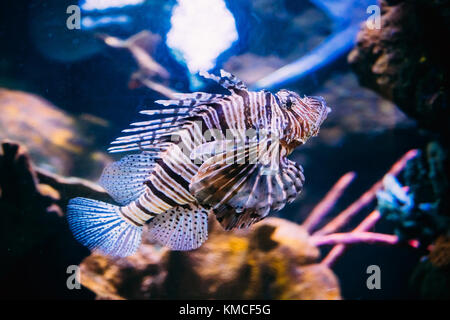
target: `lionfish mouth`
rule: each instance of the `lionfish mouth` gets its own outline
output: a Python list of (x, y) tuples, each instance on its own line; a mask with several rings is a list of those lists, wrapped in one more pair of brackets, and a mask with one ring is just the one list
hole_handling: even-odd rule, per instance
[(324, 98), (320, 96), (311, 96), (307, 97), (313, 101), (313, 104), (317, 106), (319, 111), (319, 114), (316, 121), (315, 120), (314, 128), (312, 131), (312, 136), (316, 136), (318, 134), (320, 127), (329, 114), (332, 110), (327, 104)]
[(333, 110), (329, 107), (328, 107), (326, 102), (324, 98), (320, 96), (311, 96), (308, 98), (314, 99), (320, 102), (322, 106), (323, 109), (326, 110), (326, 114), (330, 113)]

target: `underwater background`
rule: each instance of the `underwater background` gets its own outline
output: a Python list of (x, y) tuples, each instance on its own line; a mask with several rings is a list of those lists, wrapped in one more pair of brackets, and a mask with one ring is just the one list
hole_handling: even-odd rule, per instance
[[(0, 164), (1, 268), (2, 298), (121, 299), (233, 298), (302, 299), (448, 299), (450, 295), (450, 262), (448, 189), (449, 168), (448, 155), (450, 119), (448, 100), (448, 71), (449, 1), (213, 0), (39, 0), (20, 0), (0, 3), (0, 141)], [(110, 199), (96, 183), (105, 165), (120, 158), (105, 151), (109, 145), (129, 123), (143, 120), (139, 112), (172, 92), (222, 92), (220, 88), (197, 77), (200, 69), (216, 73), (221, 69), (233, 73), (255, 90), (287, 88), (300, 94), (323, 96), (332, 110), (317, 136), (289, 156), (304, 167), (306, 182), (300, 197), (275, 215), (276, 219), (260, 222), (249, 230), (226, 233), (211, 222), (211, 238), (202, 248), (189, 253), (171, 252), (148, 243), (134, 256), (118, 260), (91, 253), (74, 240), (63, 217), (68, 199), (77, 196)], [(321, 264), (336, 242), (314, 242), (310, 231), (319, 231), (350, 206), (354, 211), (337, 232), (347, 239), (345, 251), (328, 264)], [(395, 238), (352, 240), (350, 233), (375, 210), (381, 214), (370, 232)], [(81, 264), (81, 290), (67, 288), (68, 267)], [(367, 288), (368, 266), (377, 265), (381, 271), (381, 290)], [(381, 180), (397, 162), (396, 175), (408, 195), (389, 190), (397, 186)], [(315, 210), (329, 211), (308, 231), (304, 223)], [(382, 189), (393, 197), (389, 203), (378, 192)], [(402, 197), (409, 197), (413, 203), (406, 208)], [(330, 208), (316, 208), (321, 203)]]

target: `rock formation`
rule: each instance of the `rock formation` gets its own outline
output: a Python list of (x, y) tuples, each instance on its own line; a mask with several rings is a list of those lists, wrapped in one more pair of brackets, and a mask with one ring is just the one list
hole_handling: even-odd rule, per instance
[(449, 79), (450, 62), (448, 58), (450, 54), (447, 43), (450, 36), (450, 18), (449, 1), (411, 0), (413, 1), (381, 0), (381, 29), (369, 29), (365, 24), (357, 37), (357, 45), (349, 55), (348, 60), (358, 77), (361, 84), (372, 89), (396, 104), (408, 115), (417, 120), (420, 125), (435, 132), (448, 134), (450, 130)]
[(160, 298), (247, 299), (340, 299), (339, 281), (328, 267), (318, 264), (319, 250), (309, 240), (309, 235), (301, 226), (283, 219), (270, 218), (247, 230), (225, 232), (214, 219), (210, 219), (209, 239), (200, 249), (188, 252), (175, 252), (144, 241), (137, 254), (126, 258), (115, 259), (98, 254), (92, 254), (74, 240), (63, 216), (68, 200), (76, 196), (82, 196), (112, 202), (103, 189), (97, 185), (82, 179), (61, 177), (33, 167), (25, 148), (15, 143), (3, 142), (0, 157), (0, 204), (2, 233), (2, 266), (1, 275), (8, 297), (48, 297), (84, 298), (93, 296), (85, 290), (67, 290), (67, 266), (81, 264), (81, 283), (95, 293), (99, 299), (156, 299)]

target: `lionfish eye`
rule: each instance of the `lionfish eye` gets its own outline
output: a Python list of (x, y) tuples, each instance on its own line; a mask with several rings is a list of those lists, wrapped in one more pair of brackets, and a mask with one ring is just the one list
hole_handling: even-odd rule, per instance
[(291, 108), (293, 103), (292, 102), (290, 99), (288, 101), (287, 99), (286, 106), (289, 110)]

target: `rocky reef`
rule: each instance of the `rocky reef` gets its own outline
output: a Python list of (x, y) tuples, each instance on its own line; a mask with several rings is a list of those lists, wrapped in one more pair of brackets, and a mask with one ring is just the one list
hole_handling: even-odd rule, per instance
[(450, 240), (449, 236), (441, 236), (435, 243), (432, 250), (428, 256), (424, 258), (421, 262), (415, 269), (410, 281), (412, 289), (420, 296), (427, 299), (450, 299)]
[(26, 146), (35, 163), (40, 167), (52, 172), (64, 175), (75, 175), (90, 178), (98, 177), (104, 166), (111, 161), (108, 155), (97, 150), (95, 146), (109, 130), (109, 125), (107, 121), (88, 114), (83, 114), (77, 117), (73, 116), (57, 107), (45, 99), (37, 95), (21, 91), (0, 88), (0, 108), (2, 112), (0, 119), (0, 139), (11, 139), (19, 142)]
[(65, 178), (34, 167), (25, 148), (15, 143), (3, 142), (0, 157), (0, 189), (1, 227), (9, 229), (2, 232), (2, 262), (2, 283), (10, 289), (7, 296), (84, 298), (92, 296), (87, 290), (69, 290), (66, 286), (67, 266), (81, 264), (81, 283), (95, 293), (98, 299), (156, 299), (160, 298), (247, 299), (253, 298), (270, 299), (337, 299), (341, 298), (338, 279), (327, 266), (318, 263), (320, 252), (309, 239), (308, 233), (301, 226), (283, 219), (271, 218), (248, 230), (225, 232), (214, 219), (210, 219), (209, 239), (200, 249), (189, 252), (176, 252), (145, 241), (136, 255), (121, 259), (114, 259), (98, 254), (91, 254), (74, 240), (64, 218), (64, 211), (69, 199), (78, 195), (113, 202), (102, 188), (95, 184), (79, 178)]
[(386, 98), (392, 101), (409, 116), (417, 120), (420, 125), (432, 131), (448, 134), (450, 130), (449, 85), (449, 76), (448, 72), (450, 64), (448, 58), (450, 52), (446, 44), (450, 34), (450, 18), (449, 1), (407, 0), (381, 0), (380, 4), (381, 8), (381, 29), (371, 29), (364, 25), (357, 38), (357, 44), (348, 57), (348, 61), (357, 75), (361, 84), (372, 89)]
[(16, 143), (2, 142), (0, 150), (0, 216), (1, 236), (0, 255), (2, 263), (0, 269), (0, 280), (4, 289), (1, 294), (5, 298), (72, 298), (93, 296), (86, 289), (70, 291), (66, 286), (67, 267), (71, 265), (78, 265), (84, 257), (90, 252), (73, 240), (64, 217), (64, 208), (68, 198), (81, 192), (93, 196), (108, 196), (100, 189), (95, 187), (89, 182), (79, 179), (67, 179), (50, 174), (42, 170), (35, 170), (32, 164), (26, 148)]
[(403, 237), (421, 237), (425, 245), (432, 243), (428, 248), (431, 252), (421, 260), (410, 282), (418, 296), (425, 298), (440, 298), (449, 297), (450, 274), (448, 270), (449, 243), (448, 236), (450, 232), (448, 223), (450, 216), (449, 199), (450, 163), (448, 155), (449, 149), (450, 118), (449, 99), (449, 51), (446, 39), (450, 37), (450, 2), (437, 0), (432, 1), (412, 0), (408, 1), (396, 0), (381, 0), (380, 4), (381, 8), (381, 29), (372, 29), (364, 25), (358, 35), (356, 46), (348, 56), (348, 60), (361, 84), (373, 90), (393, 102), (409, 116), (416, 120), (420, 128), (428, 130), (430, 143), (407, 166), (403, 176), (404, 183), (409, 193), (408, 197), (422, 204), (420, 211), (414, 210), (401, 218), (393, 212), (397, 209), (385, 211), (389, 217), (397, 222), (396, 233)]
[[(370, 29), (364, 24), (348, 60), (360, 83), (368, 88), (361, 88), (348, 65), (334, 66), (292, 86), (297, 92), (324, 96), (333, 110), (319, 135), (291, 157), (305, 168), (308, 181), (300, 198), (282, 212), (284, 219), (270, 217), (247, 230), (224, 232), (214, 219), (210, 219), (208, 240), (200, 249), (190, 252), (174, 252), (146, 240), (136, 254), (127, 258), (115, 259), (89, 251), (74, 240), (64, 217), (68, 200), (78, 196), (113, 202), (101, 187), (87, 180), (67, 176), (96, 180), (106, 163), (112, 160), (102, 151), (113, 135), (135, 118), (136, 108), (149, 107), (163, 92), (143, 81), (144, 87), (130, 91), (126, 80), (135, 66), (128, 52), (104, 48), (102, 55), (67, 65), (45, 60), (32, 46), (22, 52), (12, 50), (26, 43), (26, 32), (19, 33), (15, 24), (10, 36), (6, 62), (0, 63), (2, 86), (15, 89), (0, 89), (0, 139), (12, 139), (18, 143), (3, 141), (0, 146), (0, 225), (2, 229), (0, 280), (3, 285), (2, 296), (9, 298), (162, 299), (202, 298), (207, 299), (329, 299), (378, 297), (366, 289), (363, 271), (357, 280), (357, 269), (373, 263), (391, 266), (391, 275), (384, 273), (384, 283), (394, 282), (392, 293), (384, 287), (381, 297), (405, 297), (413, 289), (414, 297), (447, 298), (449, 293), (449, 233), (439, 218), (449, 218), (449, 150), (448, 67), (449, 0), (381, 0), (381, 29)], [(218, 64), (250, 83), (310, 52), (332, 32), (332, 23), (325, 14), (306, 1), (252, 1), (229, 1), (236, 6), (252, 7), (252, 19), (235, 8), (236, 18), (246, 50), (234, 56), (232, 51), (224, 55)], [(426, 211), (402, 217), (402, 210), (374, 210), (375, 194), (384, 187), (381, 178), (391, 164), (406, 153), (387, 173), (397, 178), (418, 204), (432, 204), (432, 220)], [(70, 265), (80, 266), (82, 290), (69, 290), (66, 284), (69, 275), (66, 271)], [(187, 77), (176, 68), (167, 68), (168, 72), (175, 77), (173, 89), (187, 91)], [(421, 255), (423, 256), (410, 281), (411, 288), (403, 287), (401, 276), (407, 277)], [(375, 243), (391, 247), (375, 251), (373, 247), (347, 248), (360, 243)], [(15, 86), (16, 77), (28, 86)], [(167, 49), (154, 57), (168, 57)], [(413, 247), (418, 240), (422, 246)]]
[(448, 149), (438, 142), (434, 141), (428, 144), (426, 149), (406, 167), (404, 174), (404, 180), (417, 200), (430, 205), (424, 207), (429, 210), (422, 210), (428, 214), (419, 216), (420, 219), (409, 223), (408, 228), (401, 228), (409, 233), (419, 230), (423, 233), (428, 240), (433, 241), (428, 256), (425, 256), (415, 269), (410, 282), (413, 289), (420, 296), (429, 299), (450, 299), (450, 293), (450, 209), (449, 166)]
[(309, 235), (301, 226), (283, 219), (269, 218), (249, 229), (231, 232), (227, 232), (211, 217), (209, 227), (209, 239), (201, 248), (190, 252), (171, 251), (149, 243), (142, 245), (137, 254), (127, 258), (114, 259), (94, 253), (81, 263), (81, 283), (96, 293), (98, 298), (155, 299), (169, 298), (174, 299), (340, 299), (339, 283), (336, 277), (328, 267), (318, 263), (319, 251), (309, 240)]
[[(186, 252), (172, 251), (151, 242), (144, 237), (143, 244), (135, 255), (124, 258), (113, 258), (96, 253), (91, 253), (74, 240), (63, 217), (69, 199), (78, 196), (93, 198), (108, 202), (114, 202), (103, 189), (94, 183), (78, 178), (65, 178), (34, 167), (25, 148), (16, 143), (2, 142), (0, 157), (0, 202), (2, 225), (9, 230), (3, 230), (2, 253), (4, 261), (1, 272), (4, 283), (13, 289), (7, 292), (21, 297), (25, 288), (27, 297), (45, 297), (88, 298), (94, 293), (98, 299), (341, 299), (341, 291), (338, 279), (330, 268), (348, 245), (359, 243), (379, 243), (387, 245), (399, 244), (397, 236), (393, 235), (370, 232), (381, 216), (376, 210), (368, 216), (351, 232), (340, 231), (361, 209), (370, 204), (381, 187), (381, 181), (377, 183), (331, 221), (320, 228), (323, 220), (355, 177), (353, 171), (344, 175), (312, 211), (308, 219), (301, 225), (279, 218), (268, 218), (248, 229), (225, 232), (213, 216), (209, 221), (209, 238), (203, 246), (196, 250)], [(80, 280), (82, 285), (90, 290), (71, 290), (66, 286), (68, 275), (66, 271), (68, 266), (80, 266)], [(395, 163), (387, 174), (397, 175), (417, 153), (412, 149)], [(321, 246), (334, 246), (327, 256), (321, 260)]]

